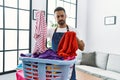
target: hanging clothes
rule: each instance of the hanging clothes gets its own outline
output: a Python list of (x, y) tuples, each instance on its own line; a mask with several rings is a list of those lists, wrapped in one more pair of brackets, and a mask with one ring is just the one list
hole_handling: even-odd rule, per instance
[(45, 15), (44, 11), (37, 11), (36, 14), (36, 19), (35, 32), (34, 37), (36, 41), (33, 53), (37, 53), (36, 52), (38, 53), (42, 53), (47, 50), (46, 46), (47, 32), (47, 27), (45, 17), (44, 13)]

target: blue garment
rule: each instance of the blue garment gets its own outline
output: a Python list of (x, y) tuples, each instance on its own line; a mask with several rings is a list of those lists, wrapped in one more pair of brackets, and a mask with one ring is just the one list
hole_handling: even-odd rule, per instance
[[(57, 51), (58, 46), (59, 42), (62, 37), (64, 33), (60, 32), (56, 32), (57, 30), (57, 28), (56, 28), (53, 34), (52, 41), (52, 49), (55, 51)], [(75, 70), (75, 66), (74, 64), (73, 69), (72, 75), (70, 80), (76, 80), (76, 74)], [(67, 31), (69, 31), (68, 25), (67, 27)]]
[(52, 39), (52, 49), (55, 51), (57, 51), (58, 45), (60, 40), (64, 33), (60, 33), (54, 32)]
[(16, 69), (18, 70), (22, 70), (23, 69), (23, 65), (24, 64), (20, 63), (18, 64)]
[(72, 73), (71, 78), (70, 80), (76, 80), (76, 73), (75, 68), (75, 64), (74, 64)]

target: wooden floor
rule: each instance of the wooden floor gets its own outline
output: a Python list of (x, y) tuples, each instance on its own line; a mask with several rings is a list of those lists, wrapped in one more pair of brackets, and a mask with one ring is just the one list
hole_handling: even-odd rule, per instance
[[(76, 72), (77, 80), (104, 80), (99, 78), (98, 78), (94, 76), (86, 74), (86, 73), (78, 71), (77, 69)], [(14, 73), (10, 73), (12, 74), (0, 75), (0, 80), (16, 80), (16, 74)]]
[(76, 70), (76, 74), (77, 80), (104, 80), (102, 79), (89, 74)]

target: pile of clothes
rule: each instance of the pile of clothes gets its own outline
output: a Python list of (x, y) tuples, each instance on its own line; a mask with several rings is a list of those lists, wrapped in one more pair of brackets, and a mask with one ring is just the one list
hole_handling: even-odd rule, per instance
[(28, 57), (35, 58), (48, 59), (61, 60), (63, 60), (63, 58), (57, 55), (57, 52), (56, 52), (51, 49), (47, 49), (45, 52), (41, 53), (37, 52), (33, 54), (25, 54), (21, 53), (20, 56), (23, 57)]
[(58, 46), (58, 47), (57, 51), (51, 50), (53, 49), (48, 49), (43, 52), (36, 52), (30, 55), (26, 54), (23, 54), (22, 52), (21, 57), (29, 57), (36, 58), (47, 59), (62, 60), (70, 60), (75, 59), (76, 53), (76, 51), (78, 48), (76, 37), (76, 33), (71, 31), (69, 31), (65, 33), (62, 38)]

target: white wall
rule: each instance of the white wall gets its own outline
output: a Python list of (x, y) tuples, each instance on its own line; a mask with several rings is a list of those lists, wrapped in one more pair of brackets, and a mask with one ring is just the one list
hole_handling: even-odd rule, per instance
[[(86, 37), (87, 35), (86, 36), (87, 32), (86, 34), (87, 27), (87, 0), (78, 0), (77, 13), (77, 17), (78, 15), (77, 20), (77, 27), (79, 30), (80, 35), (81, 39), (86, 43), (84, 44), (87, 45), (87, 43)], [(86, 49), (87, 46), (85, 46), (85, 51)]]
[[(87, 20), (88, 18), (87, 31), (87, 44), (88, 42), (87, 46), (87, 50), (90, 51), (98, 51), (107, 52), (116, 53), (120, 54), (120, 0), (88, 0), (88, 10), (87, 14), (88, 14)], [(117, 16), (117, 21), (116, 25), (104, 25), (104, 17), (106, 16)]]
[[(46, 11), (46, 0), (32, 0), (32, 9), (41, 10), (42, 10)], [(32, 20), (32, 51), (33, 51), (35, 43), (35, 39), (33, 37), (35, 29), (35, 20)]]

